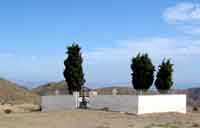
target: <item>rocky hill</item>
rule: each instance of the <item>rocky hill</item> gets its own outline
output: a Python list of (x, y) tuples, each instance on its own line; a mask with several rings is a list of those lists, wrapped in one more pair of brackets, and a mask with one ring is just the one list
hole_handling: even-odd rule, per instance
[[(69, 93), (67, 83), (65, 81), (61, 81), (59, 82), (51, 82), (37, 87), (32, 89), (32, 92), (37, 94), (41, 96), (52, 95), (57, 95), (55, 94), (64, 95), (68, 95)], [(91, 88), (90, 90), (87, 86), (85, 89), (87, 92), (91, 90)]]
[(38, 104), (40, 101), (40, 96), (31, 92), (27, 89), (19, 85), (17, 85), (17, 84), (7, 80), (1, 78), (0, 81), (0, 103), (3, 104), (8, 104), (6, 103), (15, 104), (31, 103)]
[(41, 96), (50, 95), (55, 95), (57, 93), (62, 95), (63, 94), (68, 94), (68, 90), (67, 85), (65, 81), (61, 81), (59, 82), (51, 82), (37, 87), (33, 89), (32, 88), (32, 92), (33, 92)]

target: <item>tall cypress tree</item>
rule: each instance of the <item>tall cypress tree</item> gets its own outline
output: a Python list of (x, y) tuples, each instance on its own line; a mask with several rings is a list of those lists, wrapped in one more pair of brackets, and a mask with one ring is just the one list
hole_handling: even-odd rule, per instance
[(80, 93), (82, 86), (83, 86), (85, 82), (83, 70), (82, 66), (83, 58), (82, 60), (81, 50), (80, 46), (77, 44), (73, 43), (72, 45), (67, 48), (67, 52), (68, 56), (66, 60), (64, 62), (65, 69), (63, 73), (66, 83), (67, 81), (69, 93), (72, 94), (74, 90), (75, 91), (79, 91)]
[(154, 66), (151, 61), (151, 60), (148, 56), (148, 54), (142, 54), (141, 56), (140, 52), (137, 56), (132, 59), (131, 70), (132, 68), (132, 82), (134, 89), (142, 91), (143, 90), (148, 90), (151, 86), (154, 80), (154, 70), (155, 72)]
[(161, 65), (159, 65), (159, 69), (157, 73), (157, 77), (155, 83), (155, 85), (158, 91), (162, 93), (163, 92), (167, 92), (173, 85), (172, 77), (173, 69), (173, 63), (172, 65), (169, 59), (165, 60), (165, 59), (163, 60)]

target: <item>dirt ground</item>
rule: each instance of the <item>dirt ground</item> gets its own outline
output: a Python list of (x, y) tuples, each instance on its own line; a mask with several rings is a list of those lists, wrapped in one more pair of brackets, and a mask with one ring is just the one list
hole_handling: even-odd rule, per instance
[(156, 114), (139, 116), (135, 115), (127, 114), (116, 112), (109, 112), (89, 110), (60, 110), (58, 111), (44, 112), (22, 113), (1, 114), (0, 117), (0, 128), (200, 128), (200, 113), (189, 113), (185, 115), (172, 113), (168, 114)]

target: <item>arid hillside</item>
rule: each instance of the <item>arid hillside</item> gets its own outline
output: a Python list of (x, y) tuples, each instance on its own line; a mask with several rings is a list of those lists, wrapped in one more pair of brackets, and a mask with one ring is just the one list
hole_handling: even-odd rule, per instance
[(115, 91), (116, 89), (116, 93), (120, 95), (132, 95), (136, 94), (136, 91), (131, 87), (127, 87), (117, 86), (113, 86), (111, 87), (107, 87), (94, 89), (94, 91), (97, 91), (99, 95), (112, 95), (114, 89)]
[(189, 98), (188, 100), (189, 104), (192, 104), (194, 106), (199, 106), (200, 108), (200, 88), (190, 88), (186, 90), (186, 92)]
[(6, 103), (14, 104), (18, 104), (29, 103), (38, 104), (40, 101), (40, 96), (31, 92), (27, 89), (10, 81), (6, 80), (1, 78), (0, 81), (0, 103), (3, 104), (8, 104)]
[[(37, 87), (32, 89), (32, 93), (33, 92), (41, 96), (48, 95), (55, 95), (56, 93), (56, 92), (62, 95), (64, 94), (64, 95), (68, 94), (68, 90), (67, 83), (65, 81), (62, 81), (58, 82), (51, 82)], [(136, 91), (131, 87), (115, 86), (111, 86), (113, 87), (96, 88), (98, 89), (91, 89), (87, 87), (86, 88), (87, 91), (91, 90), (96, 91), (99, 93), (97, 94), (104, 95), (108, 95), (112, 94), (113, 89), (115, 89), (119, 92), (116, 94), (125, 95), (131, 95), (136, 94)]]
[(65, 81), (62, 81), (58, 82), (53, 82), (42, 85), (37, 87), (33, 89), (32, 88), (32, 92), (37, 94), (41, 96), (48, 95), (55, 95), (56, 93), (56, 92), (60, 94), (68, 94), (68, 90), (67, 85)]
[[(69, 94), (68, 89), (67, 83), (65, 81), (62, 81), (58, 82), (51, 82), (37, 87), (32, 89), (32, 92), (37, 94), (41, 96), (51, 95), (55, 95), (57, 94), (61, 95), (65, 95)], [(86, 87), (86, 88), (87, 91), (92, 90)]]

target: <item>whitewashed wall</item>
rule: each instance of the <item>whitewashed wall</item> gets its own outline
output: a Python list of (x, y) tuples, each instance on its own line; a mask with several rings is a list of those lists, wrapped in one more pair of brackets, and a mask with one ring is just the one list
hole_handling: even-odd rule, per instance
[(186, 113), (186, 95), (173, 95), (169, 94), (171, 95), (155, 95), (139, 96), (138, 99), (138, 114), (156, 113), (167, 112), (173, 112)]

